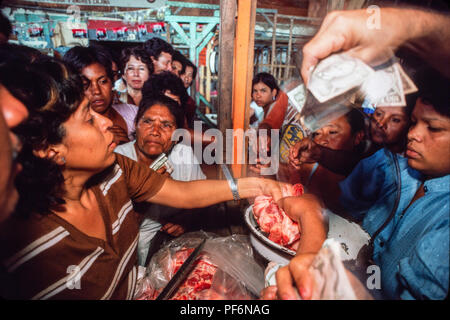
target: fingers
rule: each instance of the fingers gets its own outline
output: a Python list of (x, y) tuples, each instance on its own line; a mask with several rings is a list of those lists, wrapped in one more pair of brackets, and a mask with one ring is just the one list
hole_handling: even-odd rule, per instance
[(167, 169), (164, 165), (163, 167), (159, 168), (156, 172), (162, 175), (162, 174), (166, 173)]
[(302, 299), (307, 300), (312, 299), (312, 295), (314, 288), (314, 281), (308, 269), (312, 262), (315, 256), (314, 254), (306, 254), (300, 256), (294, 257), (288, 265), (289, 271), (293, 278), (296, 286), (300, 295)]
[(288, 265), (278, 270), (276, 274), (276, 278), (279, 299), (286, 300), (300, 299), (309, 300), (313, 297), (314, 283), (313, 279), (309, 273), (308, 269), (314, 259), (315, 254), (302, 254), (293, 258)]
[(167, 223), (160, 229), (173, 236), (178, 236), (184, 233), (185, 232), (184, 228), (180, 225), (171, 223)]
[(277, 287), (275, 286), (270, 286), (266, 288), (265, 288), (261, 291), (261, 295), (260, 300), (276, 300), (277, 298)]
[(278, 297), (282, 300), (298, 300), (300, 297), (297, 290), (294, 286), (292, 277), (288, 266), (286, 266), (281, 268), (277, 271), (276, 276), (277, 287)]
[(340, 11), (336, 11), (328, 14), (325, 18), (319, 30), (316, 34), (303, 48), (303, 58), (301, 70), (302, 78), (306, 85), (308, 84), (312, 71), (319, 61), (334, 53), (348, 49), (349, 44), (356, 41), (353, 36), (354, 31), (345, 18), (348, 13)]
[[(271, 189), (269, 193), (270, 196), (276, 201), (277, 201), (283, 197), (282, 194), (282, 189), (284, 185), (288, 185), (287, 184), (272, 180), (268, 179), (269, 180), (265, 180), (270, 184)], [(264, 194), (266, 194), (265, 191)]]

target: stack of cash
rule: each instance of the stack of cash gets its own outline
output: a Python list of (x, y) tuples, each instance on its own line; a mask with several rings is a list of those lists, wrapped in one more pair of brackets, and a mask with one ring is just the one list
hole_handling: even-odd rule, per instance
[(355, 88), (357, 88), (370, 99), (372, 103), (378, 106), (395, 106), (397, 107), (406, 106), (406, 102), (405, 95), (417, 91), (417, 88), (398, 62), (387, 64), (381, 69), (375, 70), (360, 60), (341, 53), (342, 54), (334, 54), (323, 60), (318, 64), (311, 75), (308, 89), (321, 104)]
[(363, 98), (374, 106), (385, 107), (401, 107), (406, 106), (406, 95), (417, 91), (417, 88), (398, 62), (391, 58), (391, 62), (375, 69), (372, 68), (360, 60), (349, 56), (344, 53), (332, 55), (320, 61), (311, 74), (307, 89), (311, 94), (307, 95), (306, 102), (301, 113), (303, 124), (314, 132), (327, 122), (331, 121), (345, 113), (345, 106), (350, 108), (356, 97)]

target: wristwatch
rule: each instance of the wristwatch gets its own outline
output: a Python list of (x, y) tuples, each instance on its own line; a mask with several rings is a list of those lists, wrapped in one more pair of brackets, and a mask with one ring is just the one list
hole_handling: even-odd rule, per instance
[(234, 200), (237, 201), (241, 199), (239, 195), (237, 186), (237, 182), (228, 168), (226, 164), (221, 164), (221, 167), (224, 174), (229, 184), (233, 197)]

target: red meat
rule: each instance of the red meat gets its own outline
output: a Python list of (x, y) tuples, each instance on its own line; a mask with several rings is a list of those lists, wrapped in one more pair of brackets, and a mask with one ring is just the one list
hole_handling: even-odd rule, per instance
[[(256, 220), (262, 231), (268, 234), (269, 239), (274, 242), (284, 246), (288, 246), (292, 244), (300, 238), (300, 232), (298, 223), (289, 218), (284, 211), (280, 209), (272, 197), (266, 196), (260, 196), (255, 199), (253, 207), (253, 213)], [(291, 196), (301, 196), (304, 190), (302, 184), (297, 184), (293, 186), (284, 186), (282, 189), (282, 193), (284, 197)]]

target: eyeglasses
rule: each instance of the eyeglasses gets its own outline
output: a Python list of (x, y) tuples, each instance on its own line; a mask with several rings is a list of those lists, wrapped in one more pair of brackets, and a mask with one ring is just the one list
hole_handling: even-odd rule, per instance
[(151, 119), (145, 118), (144, 118), (139, 121), (139, 126), (145, 129), (155, 129), (155, 127), (160, 130), (165, 131), (169, 131), (175, 129), (176, 126), (173, 122), (167, 121), (158, 122)]
[(128, 67), (125, 69), (125, 73), (141, 73), (148, 72), (148, 68), (147, 70), (146, 66), (140, 66), (138, 67)]

